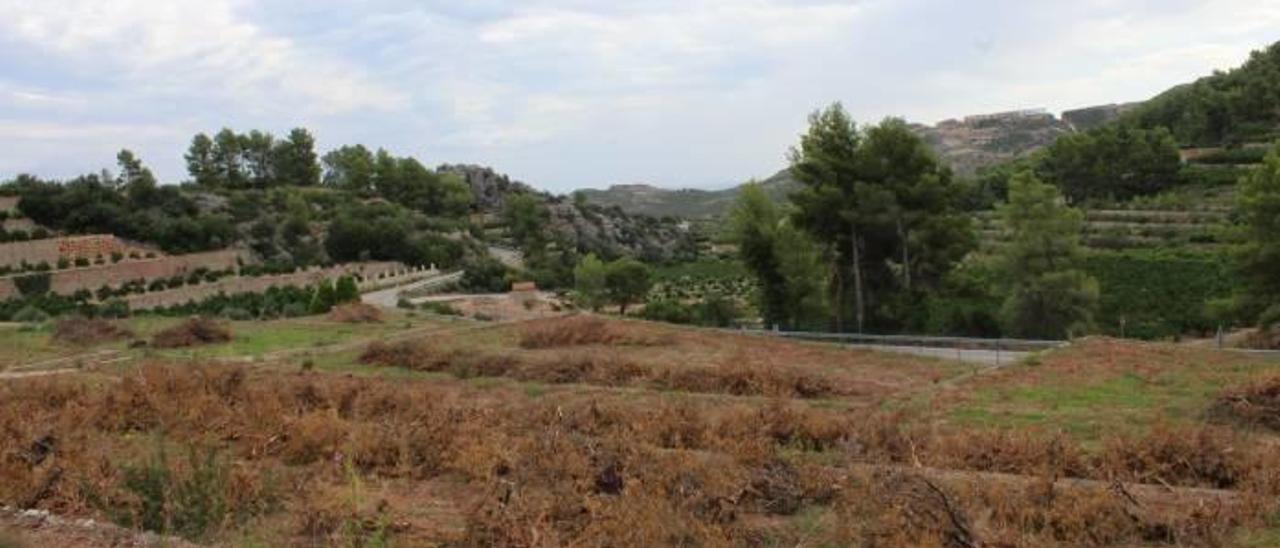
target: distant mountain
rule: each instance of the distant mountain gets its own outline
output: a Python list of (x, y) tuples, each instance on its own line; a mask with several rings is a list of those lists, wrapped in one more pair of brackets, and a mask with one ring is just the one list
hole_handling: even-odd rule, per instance
[[(1059, 136), (1073, 131), (1071, 125), (1042, 110), (1029, 110), (970, 116), (960, 120), (947, 120), (933, 126), (914, 124), (910, 126), (954, 171), (963, 176), (971, 175), (979, 169), (1017, 158), (1049, 145)], [(606, 190), (588, 189), (579, 190), (589, 202), (606, 206), (616, 206), (630, 213), (698, 219), (716, 217), (726, 212), (740, 192), (740, 187), (711, 191), (692, 189), (667, 189), (645, 184), (613, 185)], [(783, 170), (760, 182), (772, 197), (781, 200), (799, 185), (787, 170)]]
[[(739, 194), (741, 185), (727, 189), (712, 191), (693, 189), (666, 189), (644, 184), (612, 185), (606, 190), (587, 189), (577, 190), (591, 203), (609, 207), (617, 207), (629, 213), (663, 217), (667, 216), (691, 219), (703, 219), (719, 216), (727, 211)], [(778, 200), (785, 199), (787, 194), (799, 185), (790, 175), (789, 170), (783, 170), (760, 182), (771, 196)]]
[[(1172, 88), (1146, 101), (1094, 106), (1064, 111), (1060, 118), (1041, 109), (1002, 112), (945, 120), (935, 125), (911, 124), (911, 128), (960, 176), (970, 176), (982, 169), (1025, 156), (1050, 145), (1061, 135), (1091, 130), (1113, 122), (1141, 128), (1167, 127), (1183, 146), (1209, 147), (1267, 143), (1280, 137), (1280, 41), (1250, 55), (1250, 59), (1238, 68), (1213, 74)], [(738, 194), (740, 187), (714, 191), (665, 189), (647, 185), (617, 185), (605, 190), (582, 190), (589, 202), (619, 207), (628, 212), (699, 219), (723, 215)], [(771, 195), (780, 199), (798, 185), (785, 170), (764, 181)]]

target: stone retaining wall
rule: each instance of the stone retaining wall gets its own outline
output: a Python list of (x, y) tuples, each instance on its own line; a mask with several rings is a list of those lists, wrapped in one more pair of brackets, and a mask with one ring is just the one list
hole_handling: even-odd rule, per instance
[(144, 255), (148, 250), (132, 246), (112, 235), (96, 234), (91, 235), (60, 237), (0, 244), (0, 265), (16, 267), (24, 263), (31, 265), (46, 263), (51, 266), (56, 265), (59, 259), (64, 258), (73, 261), (78, 258), (84, 258), (92, 261), (99, 257), (109, 259), (114, 252), (125, 256), (132, 252)]
[(263, 292), (272, 287), (296, 286), (301, 287), (315, 284), (326, 279), (334, 280), (343, 276), (354, 276), (359, 280), (358, 285), (362, 289), (399, 281), (405, 282), (436, 274), (435, 268), (415, 268), (396, 262), (377, 262), (373, 263), (350, 263), (327, 268), (316, 268), (290, 274), (250, 277), (240, 277), (164, 291), (129, 296), (124, 299), (132, 310), (142, 310), (203, 300), (221, 294), (229, 295)]
[[(146, 281), (183, 275), (200, 268), (211, 270), (237, 269), (240, 252), (231, 249), (211, 252), (159, 257), (154, 259), (124, 260), (120, 262), (87, 267), (48, 272), (50, 279), (50, 292), (69, 295), (81, 290), (96, 291), (104, 285), (115, 288), (131, 281), (140, 279)], [(0, 300), (20, 296), (13, 279), (26, 273), (0, 278)]]

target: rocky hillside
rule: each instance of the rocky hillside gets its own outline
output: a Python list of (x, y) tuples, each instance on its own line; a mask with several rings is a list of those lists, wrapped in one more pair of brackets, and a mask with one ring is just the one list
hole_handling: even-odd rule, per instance
[[(1094, 106), (1064, 111), (1061, 118), (1041, 109), (1014, 111), (967, 116), (961, 119), (948, 119), (934, 125), (910, 124), (911, 128), (961, 177), (973, 176), (979, 170), (1028, 155), (1051, 144), (1060, 136), (1077, 131), (1086, 131), (1112, 122), (1128, 114), (1136, 112), (1143, 102)], [(739, 192), (739, 187), (713, 191), (690, 189), (668, 189), (645, 184), (613, 185), (606, 190), (590, 189), (579, 190), (591, 203), (618, 207), (628, 212), (696, 219), (717, 217), (727, 211)], [(784, 170), (762, 182), (775, 198), (784, 198), (797, 184)]]
[(537, 190), (532, 186), (499, 173), (488, 167), (472, 165), (442, 165), (437, 168), (437, 172), (454, 174), (467, 183), (471, 190), (477, 212), (495, 219), (500, 218), (507, 197), (517, 194), (535, 195), (544, 202), (548, 214), (549, 225), (556, 239), (579, 249), (610, 257), (622, 255), (630, 255), (652, 260), (670, 260), (693, 252), (696, 244), (686, 224), (671, 218), (664, 219), (645, 211), (621, 208), (608, 203), (575, 204), (572, 200)]
[(1072, 131), (1070, 125), (1044, 110), (1026, 110), (968, 116), (960, 120), (949, 119), (932, 126), (913, 124), (912, 128), (958, 175), (967, 176), (976, 173), (979, 169), (1008, 161), (1030, 153), (1049, 145), (1060, 136)]

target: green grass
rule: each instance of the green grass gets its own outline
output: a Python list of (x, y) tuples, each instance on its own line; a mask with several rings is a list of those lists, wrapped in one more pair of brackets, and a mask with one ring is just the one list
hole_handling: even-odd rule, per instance
[[(1082, 374), (1057, 371), (1036, 372), (1036, 366), (1020, 366), (1024, 373), (1037, 375), (1032, 382), (983, 383), (971, 388), (972, 392), (945, 414), (948, 421), (966, 425), (1009, 429), (1040, 428), (1063, 431), (1083, 441), (1096, 441), (1106, 436), (1127, 432), (1140, 432), (1158, 424), (1193, 425), (1202, 422), (1204, 411), (1226, 386), (1244, 382), (1269, 369), (1269, 365), (1253, 361), (1206, 366), (1169, 367), (1145, 374), (1123, 368), (1105, 373)], [(1016, 380), (1020, 371), (1010, 370)]]
[(389, 317), (384, 323), (354, 324), (331, 322), (321, 317), (311, 317), (282, 320), (229, 322), (234, 338), (230, 343), (186, 349), (162, 351), (160, 355), (188, 357), (236, 357), (257, 358), (276, 351), (314, 349), (320, 351), (328, 347), (360, 339), (388, 335), (408, 329), (430, 325), (437, 323), (426, 319), (401, 317)]

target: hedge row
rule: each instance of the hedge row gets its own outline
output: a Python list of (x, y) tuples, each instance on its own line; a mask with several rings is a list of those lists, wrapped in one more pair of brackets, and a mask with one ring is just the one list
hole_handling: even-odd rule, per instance
[(1090, 254), (1086, 263), (1087, 271), (1098, 280), (1101, 293), (1096, 327), (1106, 334), (1149, 339), (1169, 338), (1188, 333), (1212, 333), (1217, 327), (1206, 311), (1206, 303), (1211, 300), (1230, 296), (1238, 285), (1230, 257), (1220, 252), (1175, 252), (1152, 250), (1132, 250), (1123, 252), (1096, 251)]

